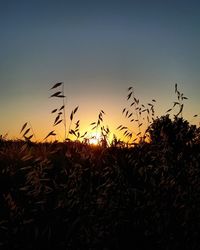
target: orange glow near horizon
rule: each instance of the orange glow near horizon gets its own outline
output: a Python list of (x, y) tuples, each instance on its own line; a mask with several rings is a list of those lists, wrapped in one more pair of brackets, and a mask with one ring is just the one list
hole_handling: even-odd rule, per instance
[[(80, 142), (84, 139), (89, 140), (89, 143), (95, 145), (99, 143), (101, 139), (100, 127), (103, 126), (107, 129), (107, 125), (110, 131), (107, 138), (107, 139), (110, 144), (115, 134), (118, 140), (128, 142), (132, 142), (138, 136), (136, 136), (140, 131), (142, 136), (148, 125), (148, 123), (145, 116), (141, 118), (142, 126), (138, 130), (138, 122), (129, 122), (135, 114), (134, 106), (130, 107), (127, 103), (126, 98), (123, 98), (123, 94), (121, 94), (122, 97), (120, 101), (120, 96), (116, 95), (118, 97), (113, 96), (111, 102), (111, 97), (104, 95), (104, 102), (102, 102), (102, 97), (95, 98), (93, 97), (87, 100), (83, 98), (85, 95), (78, 95), (69, 100), (66, 97), (66, 136), (68, 133), (69, 129), (75, 129), (75, 125), (78, 120), (80, 120), (79, 132), (81, 137), (87, 130), (87, 134), (82, 138), (80, 138)], [(3, 112), (4, 119), (2, 119), (0, 135), (4, 136), (8, 133), (7, 139), (23, 139), (23, 135), (20, 131), (24, 123), (28, 122), (26, 129), (30, 128), (29, 134), (27, 132), (27, 138), (33, 134), (32, 141), (41, 142), (45, 142), (44, 138), (52, 131), (55, 131), (56, 136), (48, 136), (47, 141), (52, 142), (56, 140), (62, 142), (65, 140), (64, 124), (62, 122), (55, 126), (53, 123), (57, 115), (58, 114), (52, 112), (55, 108), (59, 108), (62, 104), (62, 100), (58, 99), (44, 99), (40, 100), (36, 99), (26, 105), (20, 102), (21, 108), (16, 109), (12, 108), (12, 115), (7, 117)], [(184, 118), (193, 124), (199, 126), (199, 117), (192, 117), (190, 108), (196, 107), (191, 105), (188, 107), (184, 107)], [(155, 105), (155, 115), (159, 117), (166, 112), (173, 100), (171, 98), (163, 108), (159, 100)], [(92, 129), (91, 123), (97, 122), (99, 113), (102, 108), (105, 112), (105, 115), (103, 115), (103, 119), (98, 128), (93, 130)], [(124, 136), (125, 130), (115, 129), (120, 126), (118, 125), (127, 126), (128, 130), (134, 134), (131, 140), (129, 138)], [(129, 111), (134, 113), (128, 121), (127, 116), (121, 113), (124, 107), (128, 108)], [(71, 111), (79, 105), (79, 108), (73, 118), (72, 123), (70, 120)], [(76, 140), (76, 136), (69, 134), (68, 138), (73, 141)], [(146, 104), (148, 100), (140, 98), (142, 103)], [(35, 104), (39, 104), (43, 108), (37, 109)], [(173, 111), (170, 117), (173, 118)], [(194, 114), (199, 112), (195, 110)], [(16, 113), (19, 109), (20, 113)]]
[(101, 138), (101, 134), (98, 132), (94, 133), (96, 132), (92, 132), (88, 134), (90, 135), (85, 137), (88, 138), (89, 144), (94, 145), (98, 145), (100, 142)]

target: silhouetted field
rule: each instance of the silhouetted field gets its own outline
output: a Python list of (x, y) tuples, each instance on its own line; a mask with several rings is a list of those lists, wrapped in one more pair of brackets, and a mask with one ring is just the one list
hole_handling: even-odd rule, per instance
[(136, 145), (132, 148), (104, 147), (88, 145), (76, 142), (54, 143), (36, 143), (20, 141), (9, 141), (1, 140), (0, 145), (0, 249), (61, 249), (185, 249), (199, 249), (200, 219), (200, 146), (198, 134), (193, 138), (185, 141), (186, 133), (179, 138), (166, 140), (166, 136), (160, 141), (153, 140), (149, 143), (144, 142)]

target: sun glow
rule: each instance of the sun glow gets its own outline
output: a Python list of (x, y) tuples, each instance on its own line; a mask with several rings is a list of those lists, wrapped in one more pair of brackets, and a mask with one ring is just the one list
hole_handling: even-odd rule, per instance
[(91, 133), (88, 138), (89, 144), (94, 145), (98, 145), (99, 144), (101, 140), (101, 136), (100, 133), (96, 132), (98, 133)]

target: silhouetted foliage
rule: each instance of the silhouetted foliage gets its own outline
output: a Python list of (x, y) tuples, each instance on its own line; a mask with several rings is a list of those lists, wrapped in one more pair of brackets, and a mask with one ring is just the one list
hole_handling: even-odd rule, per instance
[(153, 121), (153, 122), (149, 127), (147, 131), (149, 132), (151, 143), (158, 144), (164, 143), (175, 147), (183, 146), (191, 144), (195, 142), (197, 138), (199, 131), (195, 125), (190, 125), (189, 122), (180, 117), (175, 116), (173, 121), (169, 117), (169, 115), (165, 115), (160, 117)]

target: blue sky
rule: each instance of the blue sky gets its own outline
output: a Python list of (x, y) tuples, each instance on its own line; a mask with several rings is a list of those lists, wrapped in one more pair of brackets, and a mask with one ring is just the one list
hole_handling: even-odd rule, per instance
[(152, 98), (158, 99), (158, 114), (162, 113), (169, 107), (174, 99), (174, 83), (178, 83), (180, 89), (189, 99), (185, 109), (186, 118), (190, 119), (191, 114), (199, 113), (200, 73), (199, 69), (200, 63), (200, 30), (199, 1), (166, 1), (67, 1), (61, 0), (37, 1), (4, 1), (0, 0), (0, 113), (1, 117), (0, 134), (7, 132), (12, 136), (18, 136), (21, 125), (27, 120), (31, 121), (35, 129), (41, 137), (51, 129), (52, 117), (50, 113), (51, 108), (57, 104), (48, 100), (48, 90), (53, 83), (59, 81), (64, 81), (66, 89), (68, 112), (76, 105), (80, 106), (79, 116), (85, 129), (90, 122), (96, 119), (99, 109), (103, 108), (108, 114), (107, 121), (113, 128), (121, 122), (121, 110), (125, 104), (126, 88), (132, 83), (138, 96), (145, 102)]

